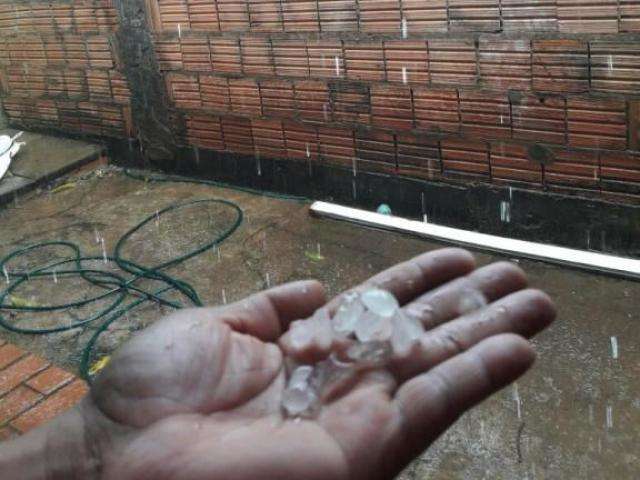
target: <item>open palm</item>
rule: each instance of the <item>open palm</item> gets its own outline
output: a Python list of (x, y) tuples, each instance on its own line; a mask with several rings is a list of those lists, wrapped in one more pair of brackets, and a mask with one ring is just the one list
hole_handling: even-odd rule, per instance
[[(375, 285), (393, 292), (407, 313), (421, 319), (428, 330), (409, 354), (394, 359), (389, 368), (362, 373), (348, 390), (326, 404), (315, 420), (284, 419), (280, 405), (285, 382), (284, 359), (287, 355), (301, 361), (317, 359), (329, 353), (333, 345), (322, 322), (295, 321), (309, 317), (319, 308), (335, 309), (338, 298), (326, 304), (322, 287), (315, 281), (289, 283), (225, 307), (184, 310), (162, 320), (123, 346), (96, 380), (91, 393), (92, 404), (110, 421), (113, 438), (102, 454), (101, 478), (124, 480), (135, 479), (359, 479), (392, 478), (466, 410), (519, 376), (531, 365), (535, 354), (524, 338), (538, 332), (554, 319), (552, 303), (542, 292), (524, 289), (526, 281), (521, 269), (504, 262), (477, 269), (470, 254), (460, 249), (445, 249), (424, 254), (379, 274), (358, 288)], [(460, 316), (460, 299), (472, 290), (480, 291), (490, 302), (487, 306)]]

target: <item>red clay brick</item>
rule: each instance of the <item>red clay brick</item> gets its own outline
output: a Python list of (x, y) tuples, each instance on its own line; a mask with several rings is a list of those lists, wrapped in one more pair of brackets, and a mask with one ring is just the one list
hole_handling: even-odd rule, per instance
[(216, 150), (224, 150), (224, 144), (222, 136), (220, 117), (209, 115), (189, 115), (185, 117), (187, 129), (186, 135), (187, 144), (196, 145), (205, 148)]
[(329, 83), (330, 93), (330, 106), (334, 121), (339, 122), (349, 122), (370, 123), (371, 113), (371, 107), (370, 94), (368, 85), (356, 82), (342, 83)]
[(513, 120), (513, 138), (556, 144), (564, 144), (566, 140), (566, 104), (564, 98), (554, 97), (528, 96), (514, 96), (511, 100), (511, 105)]
[(347, 78), (354, 80), (382, 81), (386, 78), (385, 68), (383, 46), (382, 42), (359, 43), (347, 42), (345, 48)]
[(451, 30), (458, 31), (497, 31), (500, 27), (500, 9), (498, 0), (449, 0), (449, 17)]
[(251, 123), (256, 157), (263, 156), (269, 158), (282, 158), (286, 157), (286, 153), (284, 136), (282, 124), (281, 120), (271, 120), (253, 119)]
[(221, 31), (244, 31), (248, 29), (249, 25), (249, 16), (246, 2), (237, 0), (217, 0), (218, 14), (220, 22)]
[(5, 423), (22, 413), (41, 399), (42, 395), (27, 387), (20, 385), (9, 393), (0, 399), (0, 425)]
[(618, 0), (557, 0), (558, 26), (560, 32), (579, 33), (618, 33)]
[(410, 133), (401, 133), (396, 136), (398, 169), (398, 173), (432, 179), (440, 176), (442, 165), (440, 160), (439, 143), (438, 139)]
[(544, 176), (546, 184), (557, 184), (582, 188), (597, 188), (600, 180), (598, 153), (594, 151), (586, 150), (562, 149), (556, 149), (553, 152), (555, 158), (551, 164), (545, 166)]
[(415, 32), (430, 32), (434, 31), (443, 32), (447, 32), (447, 6), (448, 0), (430, 0), (428, 3), (423, 0), (402, 0), (402, 16), (406, 21), (406, 34), (409, 35)]
[(534, 40), (532, 61), (533, 85), (534, 90), (553, 92), (583, 92), (589, 90), (589, 71), (588, 48), (587, 42), (579, 40), (559, 39)]
[(275, 75), (275, 69), (271, 49), (271, 44), (268, 38), (253, 37), (241, 38), (241, 46), (243, 73), (246, 75)]
[(272, 40), (272, 50), (276, 73), (279, 76), (301, 77), (306, 78), (309, 76), (309, 61), (306, 46), (306, 42), (302, 40)]
[(418, 84), (428, 82), (430, 78), (428, 70), (428, 58), (426, 45), (426, 41), (411, 41), (404, 40), (400, 41), (388, 41), (384, 43), (385, 60), (387, 75), (387, 80), (391, 82), (414, 83)]
[(442, 158), (444, 174), (447, 176), (468, 178), (478, 176), (488, 176), (490, 172), (489, 161), (489, 151), (488, 144), (484, 142), (472, 141), (465, 139), (455, 139), (446, 139), (441, 142)]
[(530, 41), (525, 39), (511, 40), (495, 40), (484, 39), (479, 42), (479, 67), (480, 79), (483, 84), (494, 88), (505, 89), (530, 90), (532, 81), (531, 60), (531, 48)]
[(288, 158), (300, 160), (315, 161), (318, 157), (318, 136), (314, 127), (304, 124), (290, 121), (284, 122), (283, 127)]
[(413, 126), (414, 117), (412, 109), (411, 92), (409, 87), (390, 85), (377, 85), (372, 87), (371, 92), (371, 106), (372, 122), (376, 125), (385, 128), (390, 128), (396, 130), (410, 130)]
[(297, 81), (294, 85), (296, 108), (301, 119), (319, 122), (328, 121), (330, 113), (329, 108), (329, 91), (326, 83), (321, 81)]
[(469, 91), (460, 91), (460, 111), (462, 126), (462, 132), (473, 138), (497, 139), (504, 138), (509, 138), (511, 134), (511, 118), (509, 102), (506, 93), (500, 94), (487, 92)]
[(254, 150), (253, 139), (250, 120), (244, 118), (222, 117), (221, 126), (225, 150), (230, 152), (254, 155)]
[(550, 31), (557, 30), (557, 11), (556, 0), (502, 0), (502, 22), (504, 31)]
[(28, 352), (26, 352), (11, 344), (8, 344), (0, 347), (0, 370), (24, 356)]
[(48, 366), (48, 362), (33, 355), (29, 355), (16, 362), (4, 370), (0, 372), (0, 395), (3, 395), (11, 390), (27, 379), (41, 371)]
[(52, 366), (47, 369), (26, 382), (26, 385), (43, 394), (48, 395), (59, 388), (71, 381), (75, 377), (71, 373), (54, 366)]
[(81, 380), (77, 379), (54, 394), (30, 410), (29, 410), (11, 422), (11, 426), (15, 428), (22, 433), (26, 432), (40, 425), (49, 421), (61, 413), (72, 407), (80, 401), (88, 391), (86, 383)]
[(262, 103), (262, 111), (265, 116), (275, 116), (289, 118), (293, 117), (295, 113), (295, 101), (293, 87), (293, 83), (286, 80), (265, 80), (260, 82), (260, 92)]
[(460, 128), (459, 101), (457, 90), (445, 90), (435, 89), (415, 88), (413, 91), (413, 105), (417, 128), (437, 132), (458, 132)]
[(517, 181), (542, 184), (542, 172), (541, 165), (532, 161), (527, 154), (527, 149), (522, 145), (503, 142), (495, 142), (491, 144), (490, 153), (490, 159), (492, 179), (497, 180)]
[(363, 170), (383, 171), (389, 173), (394, 173), (396, 169), (396, 163), (395, 142), (394, 135), (390, 133), (370, 131), (364, 131), (360, 132), (356, 132), (356, 149), (358, 164)]
[(250, 27), (252, 31), (269, 32), (274, 32), (283, 31), (283, 22), (281, 14), (281, 7), (280, 0), (249, 0), (247, 1), (251, 23)]
[(359, 14), (360, 30), (364, 32), (378, 33), (381, 32), (400, 32), (401, 27), (400, 8), (398, 0), (359, 0), (358, 4), (359, 8)]
[(357, 15), (358, 9), (356, 0), (318, 0), (318, 4), (320, 27), (321, 31), (343, 32), (350, 31), (358, 31)]
[(428, 41), (429, 57), (429, 65), (431, 80), (434, 84), (453, 85), (474, 85), (477, 80), (477, 62), (474, 42), (472, 40), (460, 39), (439, 39)]
[(589, 97), (572, 97), (567, 100), (567, 125), (569, 145), (579, 147), (598, 148), (614, 150), (625, 150), (627, 143), (627, 121), (626, 102), (616, 99), (604, 99)]
[(345, 78), (345, 66), (342, 43), (341, 41), (330, 41), (329, 40), (310, 40), (307, 44), (307, 48), (309, 59), (309, 69), (311, 77), (332, 78)]
[(322, 161), (332, 165), (352, 167), (355, 154), (355, 147), (353, 131), (347, 129), (343, 129), (331, 127), (318, 127), (318, 136), (320, 156)]
[(282, 0), (281, 2), (284, 30), (288, 32), (292, 31), (296, 32), (309, 31), (319, 31), (318, 6), (316, 0)]
[(620, 0), (620, 32), (640, 32), (640, 3), (636, 0)]

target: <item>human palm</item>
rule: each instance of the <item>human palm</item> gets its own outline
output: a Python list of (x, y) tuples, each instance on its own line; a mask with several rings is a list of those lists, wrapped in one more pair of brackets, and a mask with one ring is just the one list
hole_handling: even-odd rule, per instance
[[(362, 372), (338, 395), (328, 400), (315, 419), (285, 419), (280, 410), (281, 397), (285, 384), (285, 356), (304, 362), (325, 357), (334, 347), (328, 326), (321, 321), (303, 321), (319, 308), (334, 309), (339, 299), (326, 303), (322, 287), (314, 281), (289, 283), (225, 307), (182, 310), (152, 326), (123, 346), (96, 380), (91, 393), (91, 405), (109, 420), (110, 439), (102, 455), (101, 477), (107, 479), (312, 479), (390, 479), (432, 442), (464, 411), (522, 374), (533, 362), (534, 352), (522, 336), (530, 336), (545, 327), (555, 316), (550, 300), (538, 290), (525, 290), (525, 275), (512, 264), (500, 263), (476, 269), (472, 257), (461, 249), (445, 249), (425, 254), (381, 273), (358, 288), (375, 285), (393, 292), (406, 312), (420, 319), (428, 330), (410, 352), (393, 358), (388, 368)], [(460, 316), (459, 300), (471, 290), (480, 291), (491, 303), (487, 306)]]

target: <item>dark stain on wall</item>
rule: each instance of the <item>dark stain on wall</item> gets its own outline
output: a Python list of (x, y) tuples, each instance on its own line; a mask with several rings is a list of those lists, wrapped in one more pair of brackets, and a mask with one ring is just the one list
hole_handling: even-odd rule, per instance
[(175, 124), (177, 114), (171, 110), (164, 85), (161, 77), (151, 34), (147, 20), (145, 0), (119, 0), (114, 3), (118, 11), (120, 26), (116, 33), (116, 50), (126, 76), (132, 94), (131, 103), (132, 118), (137, 130), (137, 135), (146, 159), (153, 164), (159, 161), (175, 160), (176, 155), (176, 144), (173, 132), (169, 125)]

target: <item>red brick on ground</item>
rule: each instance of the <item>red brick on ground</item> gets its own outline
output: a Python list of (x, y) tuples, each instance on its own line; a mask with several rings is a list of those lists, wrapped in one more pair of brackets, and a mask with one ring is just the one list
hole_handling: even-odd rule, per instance
[(3, 424), (11, 420), (32, 406), (42, 398), (42, 395), (27, 387), (20, 385), (9, 393), (1, 398), (0, 399), (0, 424)]
[(26, 354), (27, 353), (11, 344), (8, 344), (0, 347), (0, 369), (2, 369), (14, 362)]
[(38, 392), (47, 395), (70, 382), (74, 377), (74, 375), (66, 371), (54, 366), (52, 366), (40, 373), (26, 382), (27, 385)]
[(61, 389), (46, 399), (11, 422), (11, 426), (22, 433), (26, 432), (34, 428), (51, 420), (60, 414), (77, 404), (88, 391), (87, 383), (77, 379)]
[(54, 366), (50, 366), (48, 362), (0, 339), (0, 441), (11, 439), (50, 420), (75, 405), (88, 391), (87, 384), (72, 374)]
[(24, 381), (43, 370), (48, 366), (48, 362), (33, 355), (28, 355), (0, 372), (0, 395), (4, 395)]

